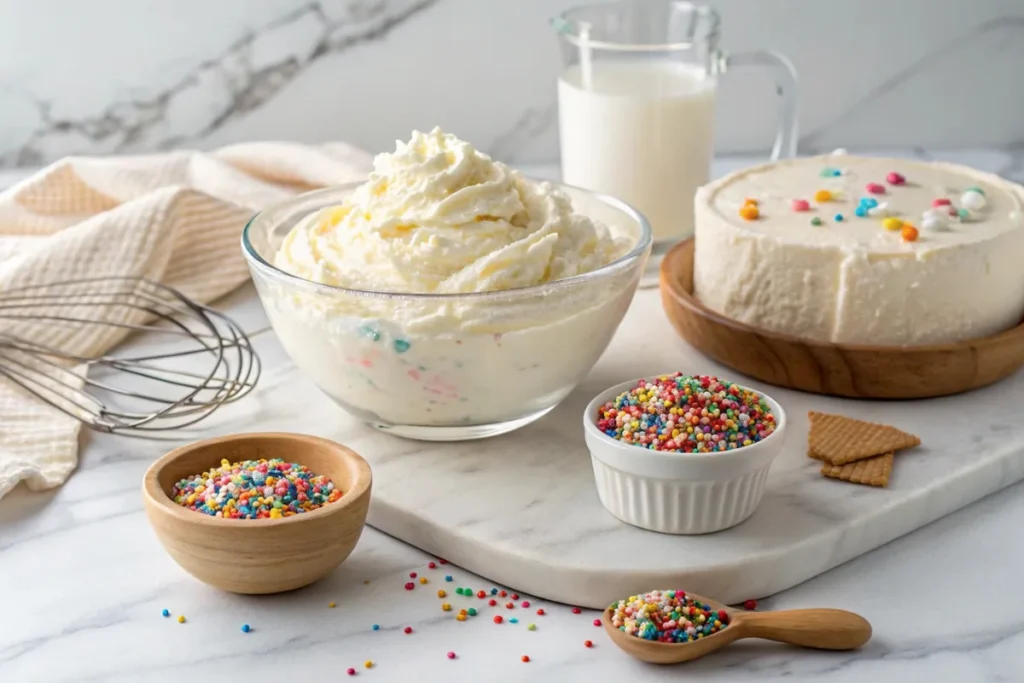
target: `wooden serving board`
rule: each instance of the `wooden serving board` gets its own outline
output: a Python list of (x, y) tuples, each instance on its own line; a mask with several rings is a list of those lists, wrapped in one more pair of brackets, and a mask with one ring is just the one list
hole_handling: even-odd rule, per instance
[(698, 351), (733, 370), (772, 384), (811, 392), (857, 398), (900, 399), (926, 398), (956, 394), (986, 386), (1007, 377), (1024, 365), (1024, 322), (1012, 329), (994, 336), (959, 343), (910, 347), (888, 346), (842, 345), (812, 341), (752, 327), (724, 317), (704, 307), (693, 294), (694, 240), (689, 239), (673, 247), (662, 260), (660, 285), (665, 312), (677, 332)]

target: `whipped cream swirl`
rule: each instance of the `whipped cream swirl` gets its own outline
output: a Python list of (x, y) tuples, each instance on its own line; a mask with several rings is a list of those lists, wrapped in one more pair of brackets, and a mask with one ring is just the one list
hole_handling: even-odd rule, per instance
[(595, 270), (626, 253), (632, 243), (625, 237), (613, 237), (605, 226), (573, 211), (569, 197), (549, 183), (535, 183), (477, 150), (467, 143), (436, 128), (429, 133), (414, 132), (409, 143), (398, 142), (394, 153), (377, 155), (370, 178), (340, 206), (328, 207), (305, 218), (290, 231), (276, 255), (275, 266), (302, 278), (329, 285), (384, 292), (421, 293), (464, 293), (504, 290), (550, 282)]

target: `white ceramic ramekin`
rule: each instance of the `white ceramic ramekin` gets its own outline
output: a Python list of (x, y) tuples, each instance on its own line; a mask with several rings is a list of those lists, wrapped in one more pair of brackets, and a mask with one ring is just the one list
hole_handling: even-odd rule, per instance
[(760, 391), (776, 420), (776, 429), (769, 437), (750, 446), (713, 454), (663, 453), (620, 442), (604, 434), (596, 425), (598, 406), (637, 386), (639, 378), (610, 388), (597, 396), (589, 403), (583, 416), (585, 439), (591, 455), (599, 497), (605, 508), (622, 521), (645, 529), (672, 534), (702, 534), (722, 530), (738, 524), (750, 516), (760, 502), (771, 465), (782, 449), (786, 430), (786, 415), (781, 405)]

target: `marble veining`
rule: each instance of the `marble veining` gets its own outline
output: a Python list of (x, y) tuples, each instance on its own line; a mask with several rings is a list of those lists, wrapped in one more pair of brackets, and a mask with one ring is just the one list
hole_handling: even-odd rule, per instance
[(381, 40), (395, 27), (435, 4), (439, 0), (379, 0), (343, 3), (307, 2), (250, 32), (243, 33), (225, 52), (202, 60), (169, 87), (149, 97), (131, 98), (112, 102), (99, 114), (81, 117), (54, 116), (50, 101), (35, 98), (40, 124), (19, 147), (0, 152), (0, 166), (30, 166), (52, 161), (52, 153), (119, 153), (164, 150), (197, 143), (276, 96), (292, 80), (318, 60), (363, 44)]
[[(554, 14), (583, 0), (269, 0), (255, 5), (244, 0), (182, 0), (172, 5), (119, 6), (117, 0), (98, 0), (87, 7), (69, 0), (0, 5), (0, 107), (6, 122), (0, 129), (0, 167), (42, 165), (68, 154), (137, 153), (183, 146), (207, 148), (248, 139), (345, 140), (374, 152), (386, 149), (414, 128), (428, 129), (439, 123), (502, 160), (523, 163), (558, 159), (556, 81), (560, 67), (557, 43), (547, 23)], [(718, 0), (712, 3), (723, 17), (723, 48), (733, 52), (769, 47), (785, 51), (801, 73), (801, 153), (823, 152), (839, 146), (1011, 146), (1024, 140), (1024, 122), (1014, 114), (1024, 106), (1024, 86), (1016, 67), (1024, 58), (1024, 7), (1016, 0), (984, 0), (964, 10), (961, 0), (839, 0), (835, 2)], [(775, 123), (772, 84), (765, 73), (739, 70), (725, 75), (720, 86), (716, 137), (720, 152), (750, 152), (769, 148)]]
[[(454, 597), (454, 586), (489, 587), (496, 583), (453, 565), (427, 570), (428, 555), (370, 528), (349, 560), (328, 578), (303, 592), (257, 598), (223, 595), (188, 578), (163, 552), (145, 521), (139, 490), (142, 474), (155, 457), (175, 444), (85, 434), (79, 468), (63, 488), (38, 495), (19, 488), (0, 501), (0, 591), (5, 611), (0, 624), (0, 680), (17, 682), (180, 681), (183, 676), (293, 678), (311, 670), (328, 680), (340, 679), (348, 666), (379, 680), (506, 681), (678, 680), (684, 674), (711, 681), (1018, 681), (1023, 670), (1024, 622), (1017, 607), (1024, 556), (1014, 542), (1024, 507), (1021, 483), (761, 602), (761, 610), (830, 606), (862, 612), (874, 624), (875, 638), (859, 653), (806, 652), (765, 643), (749, 643), (682, 669), (645, 667), (624, 657), (591, 624), (594, 612), (573, 615), (566, 607), (530, 596), (532, 610), (499, 611), (520, 618), (520, 624), (492, 624), (490, 608), (466, 624), (441, 611), (435, 590), (446, 587), (454, 606), (480, 606), (480, 600)], [(652, 561), (650, 550), (622, 547), (617, 523), (601, 515), (540, 516), (553, 499), (577, 494), (572, 475), (586, 476), (589, 463), (573, 457), (547, 477), (536, 476), (540, 449), (573, 440), (579, 396), (566, 406), (574, 420), (550, 419), (525, 432), (518, 448), (510, 438), (478, 443), (476, 455), (468, 447), (456, 469), (461, 477), (485, 479), (495, 458), (515, 461), (485, 506), (479, 501), (489, 489), (436, 480), (417, 499), (426, 511), (451, 510), (454, 523), (423, 543), (444, 543), (444, 533), (467, 536), (503, 529), (503, 549), (511, 555), (528, 545), (553, 563), (584, 548), (629, 555), (639, 576)], [(900, 407), (901, 423), (924, 436), (926, 448), (897, 465), (892, 492), (820, 481), (804, 459), (784, 455), (773, 472), (773, 490), (759, 512), (785, 511), (806, 528), (836, 527), (854, 509), (879, 508), (910, 481), (939, 481), (965, 461), (994, 490), (1019, 474), (1022, 458), (1001, 458), (1001, 452), (1018, 444), (1019, 426), (1006, 420), (1023, 377), (971, 396), (976, 401), (998, 400), (986, 430), (951, 412), (963, 399), (948, 399)], [(442, 463), (443, 447), (394, 440), (348, 422), (299, 376), (274, 339), (250, 287), (218, 303), (251, 333), (267, 368), (259, 391), (226, 409), (191, 436), (241, 430), (280, 428), (334, 434), (374, 457), (379, 479), (411, 479)], [(814, 561), (826, 567), (857, 553), (867, 537), (899, 535), (915, 518), (847, 531)], [(993, 170), (1020, 169), (1020, 157), (1003, 151), (932, 155)], [(920, 501), (928, 518), (960, 506), (971, 491), (948, 490)], [(760, 526), (766, 551), (796, 530)], [(411, 570), (426, 574), (432, 582), (409, 594), (401, 587)], [(618, 379), (604, 369), (586, 383), (584, 395)], [(679, 343), (676, 363), (707, 366)], [(158, 615), (163, 607), (188, 617), (184, 626)], [(888, 403), (870, 410), (879, 420), (892, 409)], [(642, 354), (657, 343), (641, 339), (636, 346)], [(622, 372), (638, 372), (641, 361), (630, 360)], [(392, 503), (392, 524), (407, 524)], [(551, 175), (551, 169), (523, 169), (535, 176)], [(750, 159), (718, 164), (718, 173)], [(963, 446), (950, 455), (945, 440)], [(372, 671), (361, 668), (367, 658), (377, 663)], [(248, 635), (238, 631), (243, 622), (254, 627)], [(770, 391), (790, 404), (789, 392)], [(445, 585), (444, 572), (457, 580)]]

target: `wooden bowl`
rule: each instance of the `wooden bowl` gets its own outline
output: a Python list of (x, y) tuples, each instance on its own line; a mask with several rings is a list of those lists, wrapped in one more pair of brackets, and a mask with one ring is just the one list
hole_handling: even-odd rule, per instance
[(660, 273), (660, 286), (664, 310), (676, 330), (691, 346), (719, 363), (764, 382), (809, 392), (854, 398), (917, 399), (956, 394), (985, 386), (1007, 377), (1024, 365), (1024, 324), (990, 337), (957, 343), (906, 347), (834, 344), (809, 340), (756, 328), (724, 317), (704, 307), (693, 294), (694, 240), (690, 239), (674, 246), (663, 258)]
[[(369, 507), (372, 475), (367, 461), (346, 447), (319, 437), (281, 433), (234, 434), (201, 441), (173, 450), (155, 462), (144, 474), (143, 495), (148, 520), (165, 549), (182, 568), (203, 582), (226, 591), (247, 594), (269, 594), (300, 588), (326, 576), (349, 556), (362, 532)], [(279, 458), (307, 466), (311, 471), (328, 476), (345, 493), (338, 501), (299, 515), (278, 519), (245, 520), (216, 518), (181, 507), (170, 498), (173, 485), (180, 479), (218, 466), (223, 458), (232, 461)]]

